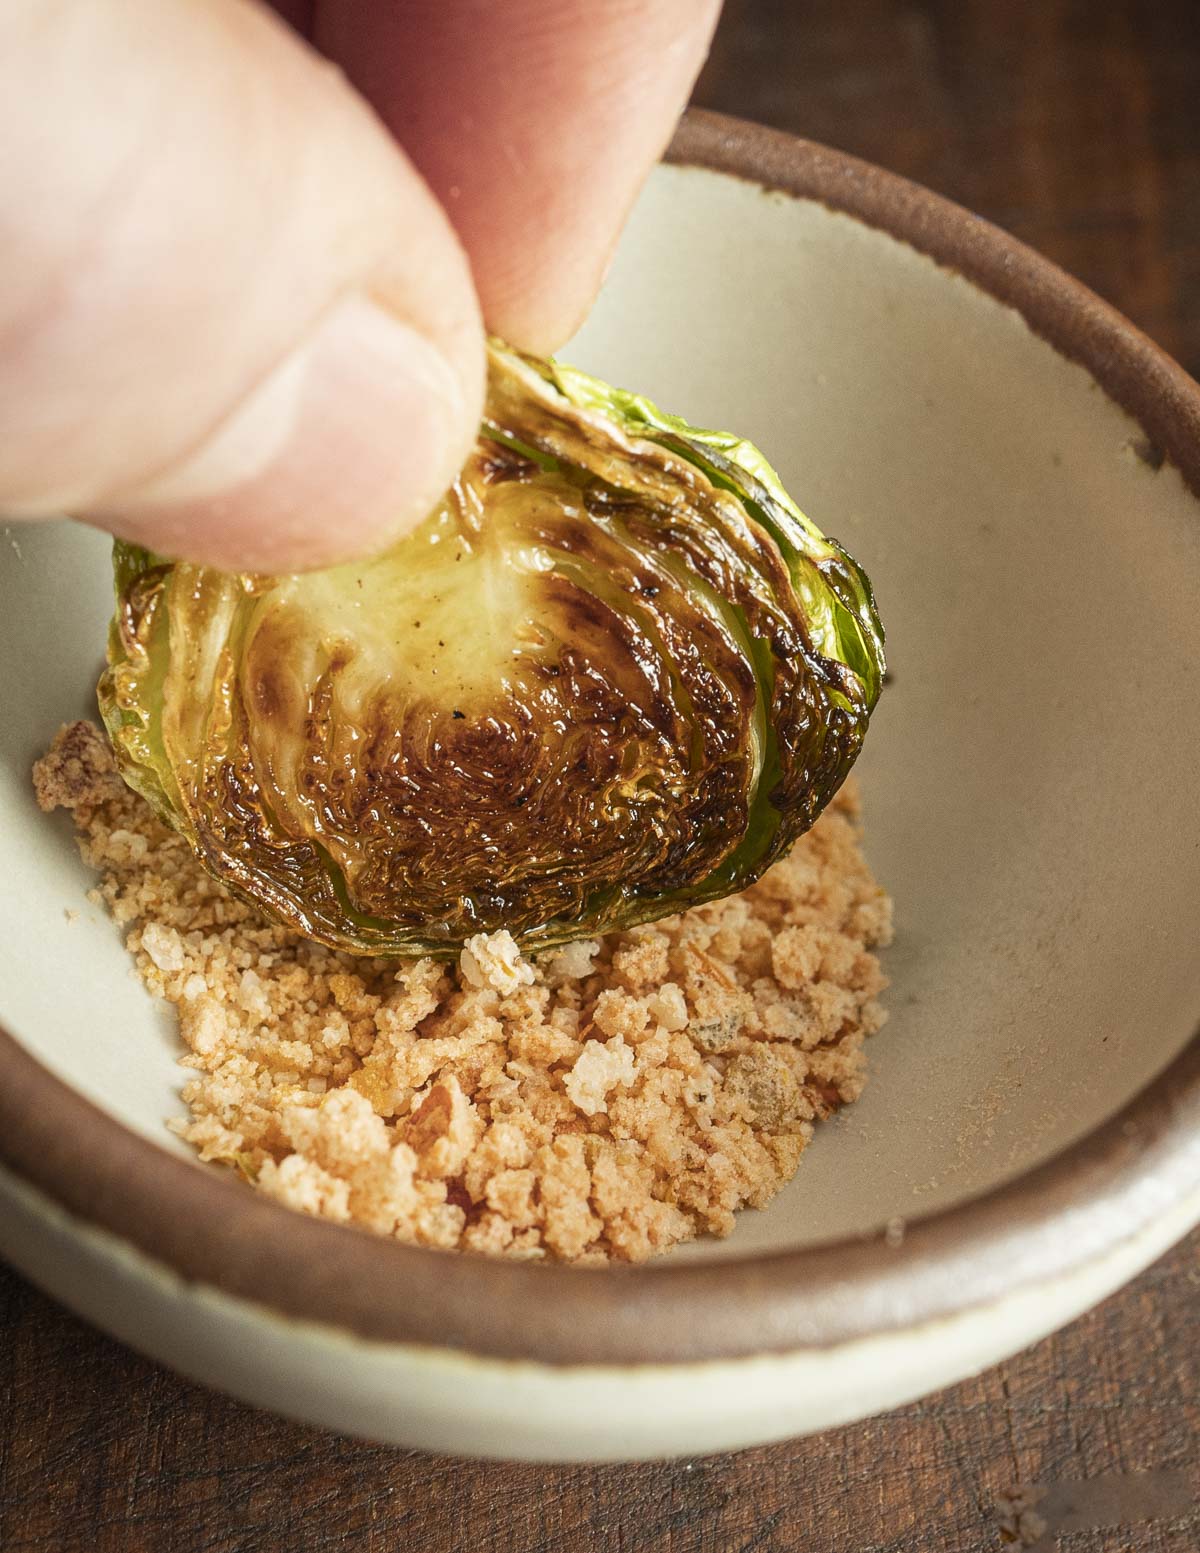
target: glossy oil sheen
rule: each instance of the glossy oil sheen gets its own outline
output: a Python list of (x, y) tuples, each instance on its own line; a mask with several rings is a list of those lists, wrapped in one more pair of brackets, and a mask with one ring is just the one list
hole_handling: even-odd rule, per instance
[(204, 867), (282, 924), (349, 952), (454, 957), (471, 935), (506, 930), (529, 951), (645, 922), (751, 884), (817, 817), (859, 752), (883, 672), (881, 633), (865, 575), (797, 511), (758, 450), (738, 438), (694, 429), (640, 398), (491, 344), (484, 428), (458, 479), (427, 523), (377, 557), (306, 576), (242, 577), (182, 562), (172, 566), (128, 544), (114, 547), (117, 604), (99, 702), (123, 775), (189, 842)]

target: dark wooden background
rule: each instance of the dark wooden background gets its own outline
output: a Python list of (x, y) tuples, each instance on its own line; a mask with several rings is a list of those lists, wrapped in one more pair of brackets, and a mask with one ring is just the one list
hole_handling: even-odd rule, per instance
[[(984, 1376), (890, 1415), (814, 1439), (717, 1458), (660, 1465), (593, 1468), (500, 1467), (446, 1460), (347, 1441), (265, 1416), (184, 1383), (76, 1322), (14, 1275), (0, 1271), (0, 1553), (359, 1553), (976, 1553), (1014, 1545), (1014, 1499), (1044, 1495), (1042, 1553), (1195, 1553), (1200, 1546), (1200, 1234), (1076, 1326)], [(731, 0), (696, 101), (835, 144), (921, 181), (1007, 227), (1107, 296), (1195, 374), (1200, 374), (1200, 0)]]

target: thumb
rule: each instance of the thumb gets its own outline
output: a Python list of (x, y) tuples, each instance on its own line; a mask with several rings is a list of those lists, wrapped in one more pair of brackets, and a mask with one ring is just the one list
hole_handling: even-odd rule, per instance
[(0, 17), (0, 512), (22, 518), (70, 512), (160, 551), (238, 569), (276, 571), (314, 566), (375, 549), (422, 518), (459, 469), (475, 433), (483, 391), (483, 335), (468, 265), (440, 206), (377, 120), (340, 77), (276, 19), (247, 0), (77, 0), (9, 0)]

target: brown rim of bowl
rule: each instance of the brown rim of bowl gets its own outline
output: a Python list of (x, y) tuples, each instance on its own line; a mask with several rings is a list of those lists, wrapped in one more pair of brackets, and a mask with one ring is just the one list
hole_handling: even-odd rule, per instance
[[(1115, 1249), (1196, 1189), (1200, 1179), (1200, 1034), (1122, 1111), (1053, 1159), (984, 1195), (911, 1224), (899, 1246), (879, 1235), (708, 1263), (589, 1269), (506, 1263), (413, 1248), (291, 1213), (218, 1173), (171, 1154), (97, 1110), (0, 1030), (0, 1162), (73, 1216), (135, 1247), (168, 1272), (274, 1311), (372, 1340), (419, 1344), (557, 1365), (685, 1363), (830, 1346), (947, 1317), (1072, 1272)], [(915, 247), (1015, 308), (1058, 350), (1078, 362), (1140, 423), (1152, 461), (1170, 458), (1200, 493), (1200, 389), (1134, 327), (1081, 286), (1005, 234), (908, 182), (844, 155), (750, 124), (705, 113), (690, 113), (670, 149), (670, 160), (725, 173), (847, 213)]]

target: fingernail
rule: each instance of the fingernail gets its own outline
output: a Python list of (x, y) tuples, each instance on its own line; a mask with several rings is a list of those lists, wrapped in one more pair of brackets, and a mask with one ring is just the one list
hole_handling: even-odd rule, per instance
[(350, 295), (334, 305), (315, 330), (186, 461), (157, 478), (117, 511), (99, 515), (108, 525), (159, 550), (235, 569), (273, 572), (305, 569), (371, 553), (417, 524), (430, 511), (453, 478), (474, 436), (474, 408), (455, 369), (430, 340), (362, 295)]

